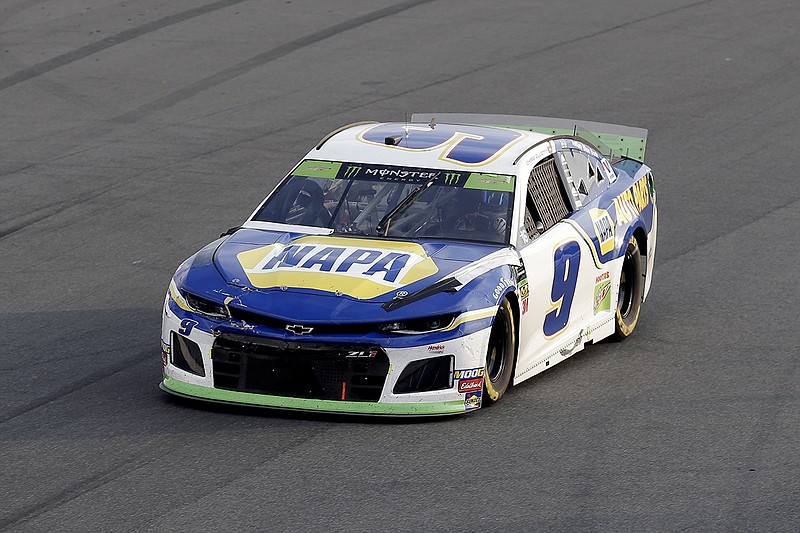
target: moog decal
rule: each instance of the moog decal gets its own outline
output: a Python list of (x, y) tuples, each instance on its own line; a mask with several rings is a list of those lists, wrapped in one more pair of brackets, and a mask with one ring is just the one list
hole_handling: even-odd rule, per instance
[(454, 371), (454, 379), (458, 380), (467, 379), (478, 378), (478, 377), (482, 378), (486, 370), (482, 367), (478, 368), (459, 370)]

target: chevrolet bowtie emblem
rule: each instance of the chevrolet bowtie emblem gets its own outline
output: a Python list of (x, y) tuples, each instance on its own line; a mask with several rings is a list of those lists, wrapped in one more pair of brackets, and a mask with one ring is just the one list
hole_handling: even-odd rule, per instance
[(313, 327), (309, 327), (297, 324), (293, 324), (291, 325), (286, 325), (285, 330), (290, 332), (296, 335), (302, 335), (313, 332)]

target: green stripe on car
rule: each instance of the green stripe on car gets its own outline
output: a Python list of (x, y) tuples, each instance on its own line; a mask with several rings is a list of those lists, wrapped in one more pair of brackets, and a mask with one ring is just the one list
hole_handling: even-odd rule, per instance
[(485, 190), (490, 191), (513, 192), (514, 186), (514, 176), (498, 174), (476, 173), (471, 173), (464, 184), (464, 188)]
[(292, 175), (317, 178), (327, 178), (331, 179), (336, 177), (342, 165), (340, 162), (334, 162), (314, 160), (304, 160), (294, 171)]
[(388, 403), (347, 401), (294, 398), (225, 390), (191, 384), (165, 376), (161, 386), (168, 392), (213, 401), (246, 405), (310, 411), (358, 414), (387, 415), (434, 415), (464, 413), (465, 409), (463, 399), (444, 402), (416, 403)]

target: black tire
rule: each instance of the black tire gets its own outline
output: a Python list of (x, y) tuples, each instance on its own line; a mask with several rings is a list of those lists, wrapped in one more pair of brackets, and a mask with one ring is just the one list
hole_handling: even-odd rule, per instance
[(623, 340), (632, 334), (638, 322), (642, 303), (644, 280), (642, 271), (641, 256), (637, 240), (632, 236), (628, 242), (624, 257), (620, 278), (619, 291), (615, 320), (615, 339)]
[(506, 391), (510, 384), (513, 371), (516, 346), (516, 329), (512, 307), (508, 300), (504, 299), (501, 303), (491, 329), (488, 346), (485, 365), (483, 401), (484, 405), (489, 405), (498, 401)]

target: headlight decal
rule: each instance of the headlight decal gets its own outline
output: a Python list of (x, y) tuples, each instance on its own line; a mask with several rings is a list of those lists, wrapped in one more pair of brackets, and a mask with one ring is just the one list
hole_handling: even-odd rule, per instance
[[(383, 331), (407, 335), (413, 335), (448, 332), (451, 331), (466, 323), (493, 317), (497, 312), (497, 305), (493, 307), (465, 312), (454, 316), (450, 315), (442, 315), (442, 317), (453, 317), (448, 320), (448, 324), (436, 329), (426, 330), (402, 329), (402, 325), (412, 321), (399, 321), (395, 323), (388, 323), (387, 326), (396, 324), (399, 326), (394, 329), (384, 329)], [(416, 319), (419, 320), (427, 320), (425, 319)]]
[(387, 332), (413, 334), (421, 334), (447, 330), (454, 322), (459, 314), (451, 313), (442, 315), (406, 320), (399, 320), (395, 322), (388, 322), (379, 325), (377, 330)]

